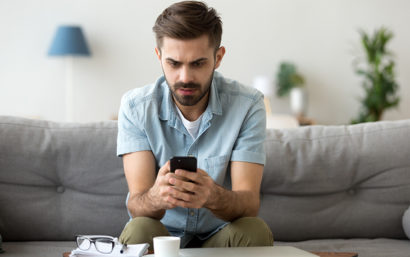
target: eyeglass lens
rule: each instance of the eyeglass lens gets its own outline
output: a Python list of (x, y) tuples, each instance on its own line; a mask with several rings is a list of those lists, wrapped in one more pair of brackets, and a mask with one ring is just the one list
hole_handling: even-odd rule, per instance
[(96, 249), (100, 252), (103, 253), (111, 253), (113, 249), (114, 245), (114, 242), (110, 239), (97, 239), (95, 242)]
[(88, 238), (82, 237), (77, 237), (77, 244), (79, 249), (84, 250), (88, 250), (90, 248), (91, 244), (90, 240)]

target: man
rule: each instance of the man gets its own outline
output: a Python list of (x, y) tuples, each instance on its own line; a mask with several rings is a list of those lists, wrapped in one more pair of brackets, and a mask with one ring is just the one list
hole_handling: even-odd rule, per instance
[[(200, 2), (188, 1), (174, 4), (167, 8), (157, 19), (153, 29), (156, 35), (157, 46), (155, 50), (164, 73), (154, 84), (132, 90), (123, 96), (119, 113), (117, 154), (123, 158), (124, 169), (129, 189), (127, 200), (127, 208), (132, 219), (126, 226), (120, 237), (121, 242), (130, 244), (147, 242), (152, 245), (152, 238), (156, 236), (172, 235), (181, 237), (181, 247), (200, 247), (261, 246), (274, 244), (269, 226), (257, 217), (260, 202), (259, 194), (265, 156), (263, 146), (266, 119), (262, 93), (241, 85), (234, 81), (226, 79), (214, 70), (220, 66), (226, 48), (220, 46), (222, 31), (222, 23), (215, 10)], [(180, 170), (170, 173), (169, 159), (175, 156), (189, 156), (195, 156), (198, 161), (198, 168), (196, 172)]]

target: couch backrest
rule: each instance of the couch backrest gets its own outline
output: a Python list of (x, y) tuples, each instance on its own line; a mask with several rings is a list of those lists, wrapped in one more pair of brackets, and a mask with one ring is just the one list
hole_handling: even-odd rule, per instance
[(76, 234), (98, 234), (119, 235), (128, 218), (125, 206), (125, 198), (128, 190), (123, 171), (121, 158), (116, 157), (116, 141), (117, 125), (115, 121), (83, 124), (59, 123), (0, 116), (0, 233), (5, 241), (20, 240), (73, 240)]
[(265, 144), (267, 153), (267, 161), (264, 172), (261, 193), (262, 200), (260, 214), (270, 226), (276, 240), (291, 241), (319, 238), (375, 238), (380, 237), (405, 238), (401, 223), (402, 215), (410, 204), (410, 120), (403, 121), (370, 123), (346, 126), (314, 126), (285, 130), (269, 130)]
[[(370, 123), (351, 126), (314, 126), (285, 130), (268, 130), (266, 143), (267, 159), (262, 183), (260, 216), (269, 224), (276, 240), (291, 241), (319, 238), (337, 238), (374, 237), (404, 238), (404, 233), (401, 224), (402, 214), (410, 204), (410, 120), (404, 121)], [(73, 240), (76, 234), (104, 234), (118, 236), (128, 219), (124, 203), (127, 191), (127, 187), (120, 158), (116, 157), (116, 145), (117, 123), (113, 121), (81, 124), (52, 122), (0, 116), (0, 233), (6, 241), (19, 240)]]

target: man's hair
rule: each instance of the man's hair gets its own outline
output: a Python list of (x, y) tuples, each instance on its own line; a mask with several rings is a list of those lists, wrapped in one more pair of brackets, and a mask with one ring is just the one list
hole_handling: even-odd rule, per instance
[(175, 39), (194, 39), (204, 35), (208, 35), (210, 46), (215, 48), (215, 51), (219, 49), (221, 41), (222, 31), (222, 22), (215, 9), (208, 7), (205, 3), (196, 1), (184, 1), (173, 4), (164, 10), (158, 17), (153, 28), (156, 38), (157, 47), (160, 48), (162, 45), (164, 37), (169, 37)]

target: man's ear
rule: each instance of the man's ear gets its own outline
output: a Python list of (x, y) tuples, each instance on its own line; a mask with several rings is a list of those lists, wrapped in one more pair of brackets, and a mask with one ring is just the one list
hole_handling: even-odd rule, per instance
[(217, 69), (220, 65), (222, 60), (225, 53), (225, 47), (221, 46), (217, 51), (215, 57), (216, 55), (215, 69)]
[(157, 47), (156, 46), (155, 51), (157, 56), (160, 61), (161, 61), (161, 53), (159, 48)]

